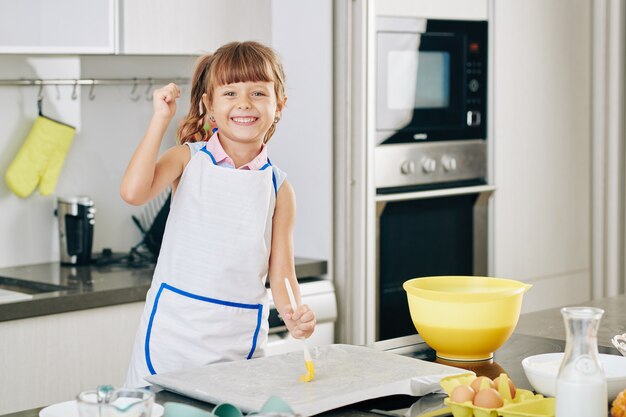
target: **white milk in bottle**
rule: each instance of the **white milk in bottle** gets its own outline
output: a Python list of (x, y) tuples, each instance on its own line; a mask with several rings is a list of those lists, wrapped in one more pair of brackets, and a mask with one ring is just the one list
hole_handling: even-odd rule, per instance
[(567, 334), (565, 353), (558, 374), (556, 386), (556, 417), (606, 417), (608, 413), (608, 402), (606, 378), (599, 359), (597, 344), (597, 330), (604, 311), (598, 308), (584, 307), (566, 307), (561, 310), (565, 323)]

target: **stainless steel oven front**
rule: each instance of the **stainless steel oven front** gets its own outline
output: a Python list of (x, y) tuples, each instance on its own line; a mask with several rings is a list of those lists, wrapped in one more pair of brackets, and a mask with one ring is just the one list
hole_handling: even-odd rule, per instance
[(417, 145), (400, 144), (378, 146), (375, 151), (376, 215), (376, 231), (377, 277), (376, 282), (377, 306), (376, 340), (385, 340), (416, 333), (409, 314), (406, 294), (402, 287), (403, 282), (409, 279), (424, 276), (451, 275), (487, 275), (487, 246), (488, 200), (496, 187), (486, 184), (486, 142), (481, 140), (458, 142), (434, 142)]

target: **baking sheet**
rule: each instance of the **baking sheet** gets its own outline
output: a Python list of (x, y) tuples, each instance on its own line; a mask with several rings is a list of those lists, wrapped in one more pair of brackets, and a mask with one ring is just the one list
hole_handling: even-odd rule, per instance
[(0, 304), (26, 300), (32, 299), (32, 295), (3, 289), (0, 289)]
[(380, 351), (365, 347), (340, 344), (335, 344), (312, 349), (316, 372), (315, 379), (308, 383), (299, 382), (299, 376), (305, 372), (303, 355), (301, 351), (243, 361), (220, 363), (146, 377), (149, 382), (183, 395), (215, 404), (226, 402), (233, 404), (245, 412), (258, 411), (270, 396), (279, 396), (289, 404), (295, 412), (305, 416), (310, 416), (340, 407), (369, 399), (400, 394), (420, 396), (435, 392), (443, 392), (439, 384), (440, 379), (448, 375), (467, 373), (466, 370)]

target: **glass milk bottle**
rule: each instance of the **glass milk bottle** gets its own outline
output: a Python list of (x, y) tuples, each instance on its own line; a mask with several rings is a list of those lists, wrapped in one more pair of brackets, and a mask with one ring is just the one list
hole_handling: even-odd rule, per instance
[(599, 358), (597, 342), (597, 332), (600, 320), (604, 312), (602, 309), (587, 307), (567, 307), (561, 309), (567, 333), (565, 352), (558, 374), (556, 386), (556, 417), (606, 417), (608, 413), (608, 403), (606, 379)]

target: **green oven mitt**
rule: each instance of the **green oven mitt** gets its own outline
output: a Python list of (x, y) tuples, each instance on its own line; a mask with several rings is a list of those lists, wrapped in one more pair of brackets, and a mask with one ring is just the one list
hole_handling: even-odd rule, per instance
[(49, 195), (54, 191), (62, 166), (75, 134), (75, 128), (40, 115), (36, 120), (20, 150), (6, 172), (5, 179), (10, 190), (20, 197), (24, 198), (29, 196), (39, 184), (39, 191), (41, 195)]

